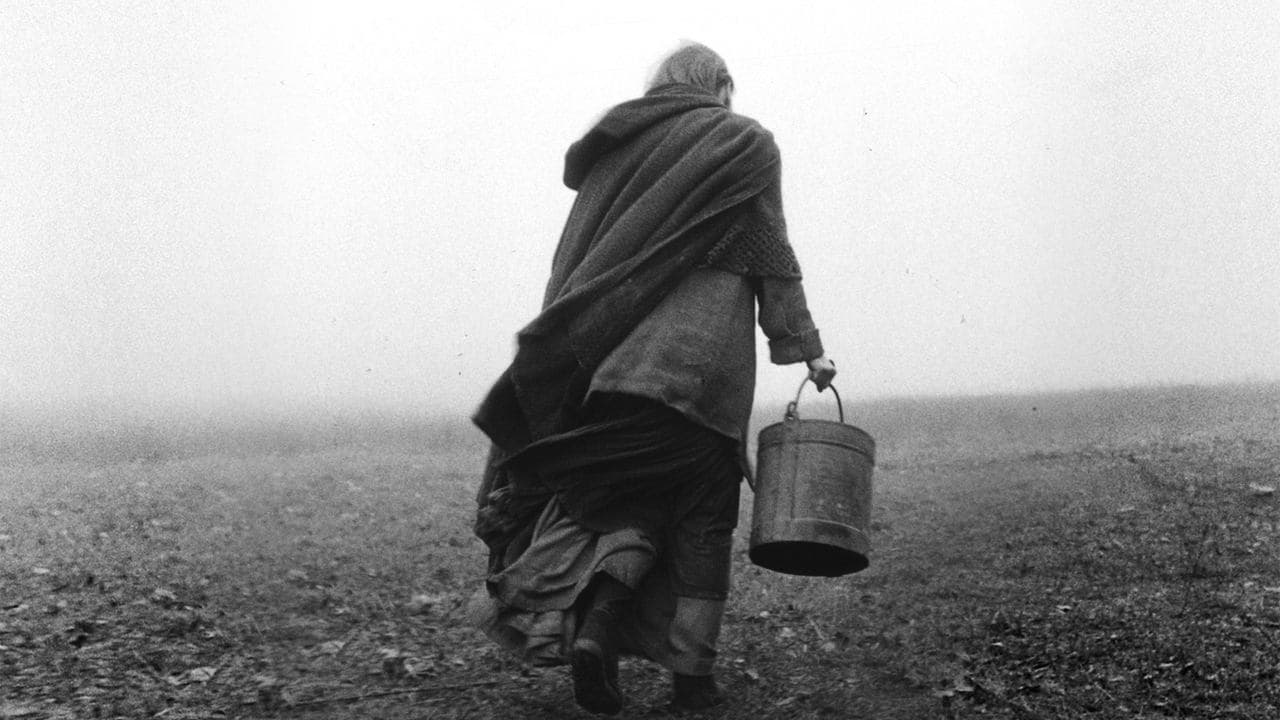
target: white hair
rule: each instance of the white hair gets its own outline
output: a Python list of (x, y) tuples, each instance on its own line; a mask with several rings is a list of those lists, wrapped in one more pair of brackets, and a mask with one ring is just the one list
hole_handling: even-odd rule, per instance
[(662, 60), (648, 82), (647, 89), (667, 84), (676, 83), (690, 85), (717, 94), (726, 89), (732, 94), (734, 86), (732, 78), (723, 59), (707, 46), (694, 42), (686, 42)]

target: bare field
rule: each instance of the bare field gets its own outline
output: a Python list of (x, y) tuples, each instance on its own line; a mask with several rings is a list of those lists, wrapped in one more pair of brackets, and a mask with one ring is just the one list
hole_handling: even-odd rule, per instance
[[(872, 568), (840, 579), (791, 578), (755, 568), (744, 558), (751, 502), (744, 502), (735, 585), (722, 646), (721, 682), (731, 701), (707, 718), (1272, 718), (1280, 716), (1280, 501), (1270, 489), (1280, 485), (1280, 385), (1143, 389), (986, 398), (894, 400), (850, 406), (848, 418), (878, 439)], [(238, 717), (583, 718), (572, 702), (564, 669), (529, 670), (499, 654), (467, 624), (467, 605), (484, 568), (484, 548), (469, 534), (475, 478), (485, 446), (463, 420), (371, 415), (357, 418), (101, 424), (95, 427), (7, 422), (0, 435), (0, 718), (234, 718)], [(662, 717), (667, 696), (666, 675), (647, 663), (629, 662), (622, 670), (630, 701), (622, 717)], [(827, 399), (808, 399), (802, 412), (822, 416)]]

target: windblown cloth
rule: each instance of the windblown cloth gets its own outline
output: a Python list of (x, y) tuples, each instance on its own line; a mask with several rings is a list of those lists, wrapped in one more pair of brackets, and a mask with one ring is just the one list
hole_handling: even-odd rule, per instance
[(476, 532), (490, 548), (490, 571), (497, 572), (515, 560), (528, 543), (537, 518), (555, 492), (533, 474), (505, 462), (531, 445), (573, 433), (587, 422), (585, 401), (595, 372), (605, 358), (696, 268), (711, 266), (763, 276), (799, 278), (799, 267), (787, 239), (781, 204), (779, 152), (771, 134), (754, 120), (732, 113), (713, 95), (687, 85), (668, 85), (617, 106), (605, 114), (566, 154), (564, 184), (579, 191), (556, 250), (540, 314), (518, 333), (515, 358), (490, 391), (472, 419), (495, 443), (479, 492)]
[(553, 493), (529, 523), (528, 538), (491, 570), (486, 580), (486, 598), (476, 597), (472, 610), (479, 626), (503, 647), (536, 666), (563, 663), (578, 617), (572, 610), (592, 579), (603, 572), (633, 590), (635, 599), (619, 622), (621, 651), (645, 656), (684, 674), (707, 674), (715, 661), (714, 629), (729, 590), (733, 533), (737, 523), (741, 480), (731, 439), (693, 422), (668, 406), (648, 398), (592, 394), (587, 421), (581, 428), (533, 444), (518, 456), (518, 467), (538, 475)]
[[(688, 86), (672, 84), (611, 109), (567, 154), (563, 182), (579, 192), (562, 234), (554, 259), (541, 313), (518, 333), (515, 359), (478, 408), (473, 420), (506, 453), (515, 453), (529, 443), (576, 427), (594, 368), (691, 270), (711, 260), (741, 264), (754, 257), (769, 258), (765, 275), (800, 274), (787, 241), (778, 191), (781, 161), (771, 134), (755, 121), (731, 112), (712, 95)], [(749, 202), (757, 211), (747, 227), (735, 227), (738, 213)], [(730, 253), (734, 237), (751, 253)]]
[[(502, 643), (537, 661), (558, 662), (575, 599), (595, 572), (604, 571), (634, 588), (642, 613), (624, 623), (628, 647), (686, 674), (708, 674), (714, 659), (714, 635), (689, 628), (718, 629), (727, 587), (741, 471), (734, 451), (739, 441), (653, 398), (627, 398), (592, 389), (597, 371), (646, 320), (698, 269), (711, 268), (743, 276), (799, 279), (799, 266), (787, 241), (781, 205), (779, 154), (771, 135), (756, 122), (730, 112), (713, 94), (673, 84), (611, 109), (568, 151), (563, 181), (578, 193), (558, 245), (540, 314), (518, 333), (515, 358), (483, 401), (473, 419), (494, 443), (479, 492), (475, 533), (490, 547), (483, 628)], [(648, 571), (661, 562), (664, 572)]]

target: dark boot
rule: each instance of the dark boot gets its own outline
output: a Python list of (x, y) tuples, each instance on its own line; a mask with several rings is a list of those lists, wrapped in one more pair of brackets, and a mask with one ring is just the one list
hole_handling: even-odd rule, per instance
[(674, 695), (671, 707), (672, 711), (679, 713), (686, 712), (699, 712), (723, 703), (724, 699), (718, 688), (713, 675), (700, 676), (686, 675), (675, 673), (673, 683)]
[(622, 696), (617, 684), (618, 666), (619, 625), (631, 594), (631, 589), (607, 575), (601, 574), (593, 581), (587, 593), (591, 603), (584, 614), (571, 650), (571, 661), (575, 701), (585, 709), (595, 713), (616, 714), (622, 709)]

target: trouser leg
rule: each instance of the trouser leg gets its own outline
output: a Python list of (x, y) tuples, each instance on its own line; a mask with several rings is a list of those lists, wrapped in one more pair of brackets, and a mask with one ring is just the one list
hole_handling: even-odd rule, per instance
[(676, 610), (669, 634), (669, 642), (672, 650), (673, 690), (672, 710), (678, 711), (701, 711), (722, 703), (724, 699), (718, 688), (713, 671), (717, 653), (716, 649), (725, 603), (724, 601), (679, 597), (676, 601)]
[(725, 604), (730, 584), (733, 532), (737, 522), (740, 480), (736, 474), (727, 473), (711, 480), (693, 493), (671, 536), (672, 582), (676, 605), (668, 639), (673, 669), (678, 674), (703, 676), (712, 675)]
[(717, 646), (726, 601), (684, 597), (677, 597), (675, 611), (668, 634), (668, 643), (671, 651), (672, 669), (677, 674), (703, 676), (712, 674), (717, 655)]

